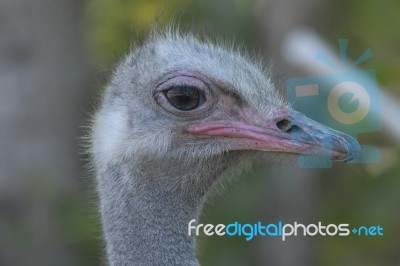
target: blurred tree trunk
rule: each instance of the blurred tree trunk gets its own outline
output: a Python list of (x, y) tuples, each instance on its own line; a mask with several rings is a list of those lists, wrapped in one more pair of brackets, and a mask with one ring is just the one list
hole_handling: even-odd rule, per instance
[(0, 265), (78, 265), (79, 260), (72, 248), (68, 249), (69, 241), (59, 226), (65, 221), (59, 221), (56, 214), (62, 212), (59, 208), (63, 199), (76, 196), (80, 188), (78, 180), (79, 174), (78, 148), (76, 139), (79, 134), (79, 125), (82, 124), (83, 103), (87, 101), (85, 87), (87, 68), (84, 61), (82, 42), (82, 17), (83, 1), (75, 0), (36, 0), (1, 0), (0, 5), (0, 164)]

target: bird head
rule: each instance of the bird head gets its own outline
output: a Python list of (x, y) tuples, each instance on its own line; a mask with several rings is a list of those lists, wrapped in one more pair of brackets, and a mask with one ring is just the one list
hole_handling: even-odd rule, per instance
[(179, 158), (184, 163), (194, 162), (215, 156), (224, 156), (234, 152), (250, 153), (254, 151), (267, 151), (273, 154), (279, 153), (306, 154), (325, 157), (338, 161), (347, 161), (353, 159), (359, 151), (359, 145), (354, 138), (309, 119), (289, 106), (271, 82), (267, 73), (259, 63), (253, 63), (251, 58), (239, 51), (206, 41), (202, 41), (190, 35), (183, 36), (168, 32), (160, 34), (153, 34), (148, 41), (128, 54), (115, 70), (113, 77), (106, 91), (102, 107), (95, 118), (94, 138), (97, 157), (108, 161), (117, 158), (129, 159), (138, 157), (157, 158)]

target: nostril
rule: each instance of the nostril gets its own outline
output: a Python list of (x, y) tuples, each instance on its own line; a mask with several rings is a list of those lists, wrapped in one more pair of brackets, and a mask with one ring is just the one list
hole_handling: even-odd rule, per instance
[(291, 129), (291, 124), (290, 120), (286, 119), (283, 119), (276, 122), (276, 126), (282, 131), (286, 132)]
[(292, 125), (290, 120), (288, 119), (283, 119), (276, 122), (276, 126), (282, 131), (286, 133), (289, 133), (294, 132), (299, 130), (299, 127), (295, 125)]

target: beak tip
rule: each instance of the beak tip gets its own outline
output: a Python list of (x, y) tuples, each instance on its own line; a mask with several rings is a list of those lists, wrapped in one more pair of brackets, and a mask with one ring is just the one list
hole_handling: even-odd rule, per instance
[(348, 162), (349, 162), (357, 158), (359, 155), (361, 151), (361, 148), (357, 140), (354, 138), (350, 136), (348, 136), (347, 139), (348, 145), (346, 145), (347, 147), (347, 156), (345, 161)]
[(335, 136), (330, 136), (323, 141), (323, 147), (330, 151), (330, 155), (332, 160), (334, 161), (349, 162), (357, 158), (360, 154), (361, 148), (357, 140), (353, 137), (344, 133), (340, 133)]

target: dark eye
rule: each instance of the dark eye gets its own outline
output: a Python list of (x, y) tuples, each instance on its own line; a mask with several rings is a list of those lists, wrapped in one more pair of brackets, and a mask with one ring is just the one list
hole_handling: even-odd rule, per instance
[(205, 100), (204, 96), (201, 91), (197, 88), (192, 86), (187, 86), (184, 85), (180, 86), (174, 86), (164, 92), (165, 95), (169, 102), (176, 108), (183, 111), (187, 111), (192, 110), (201, 105)]

